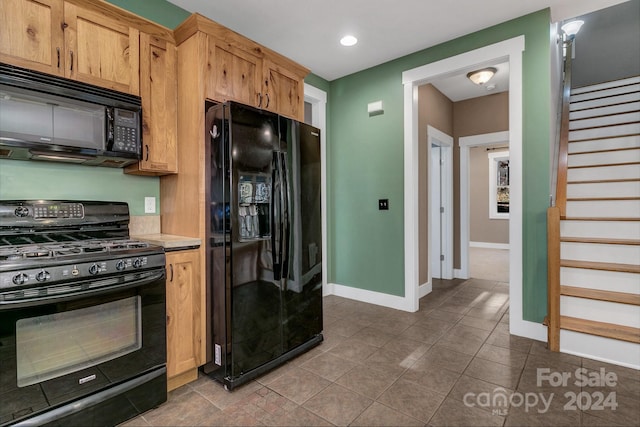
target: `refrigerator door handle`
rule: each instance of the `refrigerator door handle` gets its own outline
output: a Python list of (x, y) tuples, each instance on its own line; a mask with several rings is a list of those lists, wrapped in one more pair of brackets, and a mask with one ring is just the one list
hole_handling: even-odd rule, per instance
[[(289, 172), (287, 162), (286, 153), (281, 153), (282, 175), (283, 210), (282, 220), (283, 234), (283, 243), (284, 251), (282, 254), (282, 275), (285, 280), (289, 280), (290, 252), (291, 228), (291, 218), (290, 191)], [(286, 283), (285, 285), (285, 291), (286, 289)]]
[(282, 186), (280, 157), (278, 152), (273, 152), (272, 168), (271, 207), (272, 224), (271, 245), (273, 265), (273, 270), (274, 280), (280, 280), (282, 275), (282, 225), (281, 221), (282, 209), (282, 199), (281, 195), (282, 191), (281, 186)]

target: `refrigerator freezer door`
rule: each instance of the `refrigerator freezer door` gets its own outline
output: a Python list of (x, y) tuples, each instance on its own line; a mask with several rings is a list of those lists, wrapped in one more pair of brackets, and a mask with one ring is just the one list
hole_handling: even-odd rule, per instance
[(283, 343), (285, 352), (295, 348), (322, 332), (322, 257), (321, 208), (321, 167), (319, 130), (311, 126), (281, 117), (280, 124), (281, 150), (286, 150), (286, 174), (289, 185), (286, 201), (289, 214), (285, 227), (288, 241), (285, 251), (288, 260), (283, 287)]

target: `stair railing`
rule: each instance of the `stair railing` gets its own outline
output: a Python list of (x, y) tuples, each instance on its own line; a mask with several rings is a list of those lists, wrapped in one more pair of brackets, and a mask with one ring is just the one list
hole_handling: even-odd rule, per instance
[(547, 211), (548, 277), (548, 308), (546, 322), (548, 329), (548, 347), (550, 351), (559, 351), (560, 341), (560, 219), (566, 215), (567, 172), (568, 162), (569, 119), (570, 105), (572, 55), (573, 49), (573, 37), (569, 37), (564, 43), (565, 53), (561, 112), (560, 117), (560, 130), (555, 148), (554, 164), (552, 168), (552, 176), (550, 206)]

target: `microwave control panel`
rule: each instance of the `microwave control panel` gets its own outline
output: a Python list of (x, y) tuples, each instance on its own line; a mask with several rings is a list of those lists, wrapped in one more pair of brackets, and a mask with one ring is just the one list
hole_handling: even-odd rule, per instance
[(113, 144), (112, 151), (127, 152), (136, 154), (140, 153), (140, 144), (139, 113), (135, 111), (116, 108), (114, 108), (113, 127)]

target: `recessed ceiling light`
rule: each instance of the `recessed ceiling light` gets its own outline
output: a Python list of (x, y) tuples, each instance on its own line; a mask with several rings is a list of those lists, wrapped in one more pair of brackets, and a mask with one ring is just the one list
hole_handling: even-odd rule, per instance
[(352, 46), (356, 44), (358, 40), (357, 39), (357, 38), (351, 35), (345, 35), (340, 41), (340, 43), (344, 46)]

